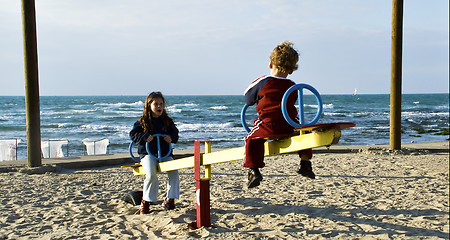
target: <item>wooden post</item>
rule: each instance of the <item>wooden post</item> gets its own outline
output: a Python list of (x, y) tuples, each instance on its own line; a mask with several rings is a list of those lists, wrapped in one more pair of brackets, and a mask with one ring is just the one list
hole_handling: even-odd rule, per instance
[(27, 144), (27, 151), (28, 167), (36, 167), (41, 166), (42, 162), (41, 160), (40, 145), (41, 138), (40, 129), (40, 113), (38, 71), (37, 43), (36, 30), (35, 0), (22, 0), (22, 12), (23, 34), (24, 63), (25, 81), (25, 96), (26, 118)]
[(391, 85), (390, 108), (390, 149), (401, 149), (401, 115), (402, 107), (401, 109), (402, 91), (402, 40), (403, 18), (403, 0), (393, 0), (392, 15), (392, 30), (391, 53)]

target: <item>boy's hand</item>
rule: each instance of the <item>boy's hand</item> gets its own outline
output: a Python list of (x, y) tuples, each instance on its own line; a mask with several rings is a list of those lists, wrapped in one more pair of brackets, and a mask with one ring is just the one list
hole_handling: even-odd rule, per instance
[(153, 136), (151, 135), (147, 138), (147, 142), (151, 142), (153, 140)]
[(167, 134), (164, 138), (164, 139), (167, 143), (171, 143), (172, 140), (170, 136), (168, 135)]

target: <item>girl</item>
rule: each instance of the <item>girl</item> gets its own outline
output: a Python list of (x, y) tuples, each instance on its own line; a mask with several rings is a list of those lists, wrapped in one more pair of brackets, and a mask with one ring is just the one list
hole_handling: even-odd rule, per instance
[[(146, 143), (149, 142), (149, 149), (152, 155), (158, 156), (157, 138), (151, 135), (158, 134), (162, 134), (166, 136), (160, 140), (161, 156), (166, 156), (169, 150), (169, 143), (176, 143), (178, 140), (178, 131), (172, 119), (167, 114), (165, 107), (165, 99), (161, 92), (152, 92), (146, 98), (142, 116), (136, 121), (133, 128), (130, 132), (130, 137), (133, 142), (137, 143), (138, 147), (138, 152), (140, 156), (142, 165), (146, 174), (143, 189), (143, 195), (140, 207), (140, 214), (149, 214), (149, 204), (156, 204), (159, 183), (157, 177), (157, 161), (149, 156), (146, 150)], [(180, 194), (179, 185), (179, 179), (178, 170), (168, 172), (167, 195), (162, 204), (167, 210), (171, 210), (175, 208), (175, 204), (174, 199), (178, 199)], [(173, 160), (173, 152), (170, 155), (161, 161)]]

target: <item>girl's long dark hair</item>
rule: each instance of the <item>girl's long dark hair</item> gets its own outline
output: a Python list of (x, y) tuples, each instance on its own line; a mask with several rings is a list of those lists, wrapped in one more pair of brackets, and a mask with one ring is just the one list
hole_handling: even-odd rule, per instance
[(152, 92), (147, 96), (145, 101), (143, 113), (141, 117), (140, 116), (139, 121), (145, 132), (147, 132), (151, 133), (154, 131), (153, 126), (151, 121), (152, 117), (151, 112), (151, 104), (156, 98), (160, 98), (162, 99), (164, 103), (164, 107), (163, 112), (161, 116), (161, 119), (163, 123), (163, 126), (164, 130), (167, 130), (174, 124), (172, 118), (169, 117), (166, 111), (165, 106), (166, 102), (164, 97), (161, 92)]

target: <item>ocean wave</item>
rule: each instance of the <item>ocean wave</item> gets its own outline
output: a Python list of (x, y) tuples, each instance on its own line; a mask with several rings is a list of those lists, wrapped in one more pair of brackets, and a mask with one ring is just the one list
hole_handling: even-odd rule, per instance
[(214, 107), (210, 107), (209, 109), (218, 110), (225, 110), (229, 108), (226, 106), (212, 106)]
[(346, 117), (348, 116), (344, 113), (338, 112), (324, 112), (323, 114), (326, 116), (342, 117)]
[(433, 107), (437, 110), (447, 110), (448, 112), (449, 108), (449, 105), (448, 104), (446, 105), (440, 105)]
[(81, 109), (83, 110), (79, 109), (75, 109), (77, 110), (71, 110), (72, 113), (80, 113), (80, 114), (92, 112), (96, 111), (96, 109)]
[(365, 129), (380, 129), (385, 130), (386, 129), (390, 129), (390, 126), (389, 125), (386, 125), (382, 126), (375, 126), (365, 127)]
[(197, 131), (204, 130), (202, 131), (211, 130), (215, 130), (215, 131), (226, 128), (229, 129), (233, 128), (234, 127), (234, 123), (230, 122), (226, 123), (219, 124), (209, 123), (179, 123), (177, 126), (177, 128), (181, 131)]
[(24, 125), (4, 125), (0, 126), (0, 132), (2, 132), (2, 139), (3, 137), (7, 131), (25, 131), (26, 129), (25, 123)]
[(187, 108), (198, 107), (199, 105), (200, 104), (192, 103), (182, 103), (178, 104), (174, 104), (170, 106), (177, 108), (178, 107), (189, 107)]
[(202, 111), (202, 109), (198, 108), (198, 104), (176, 104), (174, 105), (166, 106), (166, 110), (169, 112), (177, 113), (186, 112), (195, 112)]
[[(221, 137), (223, 138), (218, 137), (209, 139), (207, 139), (213, 143), (216, 142), (227, 142), (231, 141), (233, 142), (237, 142), (241, 143), (242, 147), (244, 144), (244, 140), (243, 142), (244, 137), (234, 138), (229, 138)], [(213, 145), (212, 147), (214, 147)]]
[(73, 124), (67, 123), (58, 123), (57, 126), (57, 128), (65, 128), (71, 126), (73, 126)]
[[(334, 107), (334, 105), (332, 104), (322, 104), (323, 109), (333, 109)], [(316, 109), (318, 108), (318, 105), (316, 104), (305, 104), (304, 106), (307, 108), (311, 108)], [(295, 105), (295, 106), (298, 110), (299, 106), (299, 105)]]
[(402, 112), (402, 116), (405, 117), (425, 117), (425, 118), (437, 116), (442, 117), (447, 117), (449, 116), (449, 112)]
[(131, 130), (131, 127), (117, 126), (106, 125), (100, 124), (83, 124), (85, 125), (81, 125), (80, 128), (84, 129), (97, 131), (101, 130), (106, 131), (110, 131), (117, 132), (124, 131), (125, 128), (129, 128), (127, 129)]
[(141, 109), (139, 110), (105, 110), (104, 112), (109, 114), (111, 115), (123, 117), (138, 116), (142, 115), (142, 111)]
[(137, 102), (129, 103), (122, 102), (118, 103), (97, 103), (93, 105), (95, 106), (104, 106), (113, 108), (130, 107), (143, 108), (144, 106), (144, 105), (143, 101), (135, 101)]
[(179, 113), (183, 111), (180, 109), (175, 108), (177, 107), (172, 106), (168, 106), (167, 108), (166, 106), (166, 111), (170, 113)]
[(0, 121), (5, 122), (12, 120), (14, 119), (10, 116), (6, 115), (3, 116), (0, 116)]
[(375, 116), (382, 117), (388, 117), (390, 113), (388, 112), (374, 112), (362, 111), (360, 112), (353, 112), (345, 113), (349, 115), (347, 116), (364, 117), (377, 117)]

